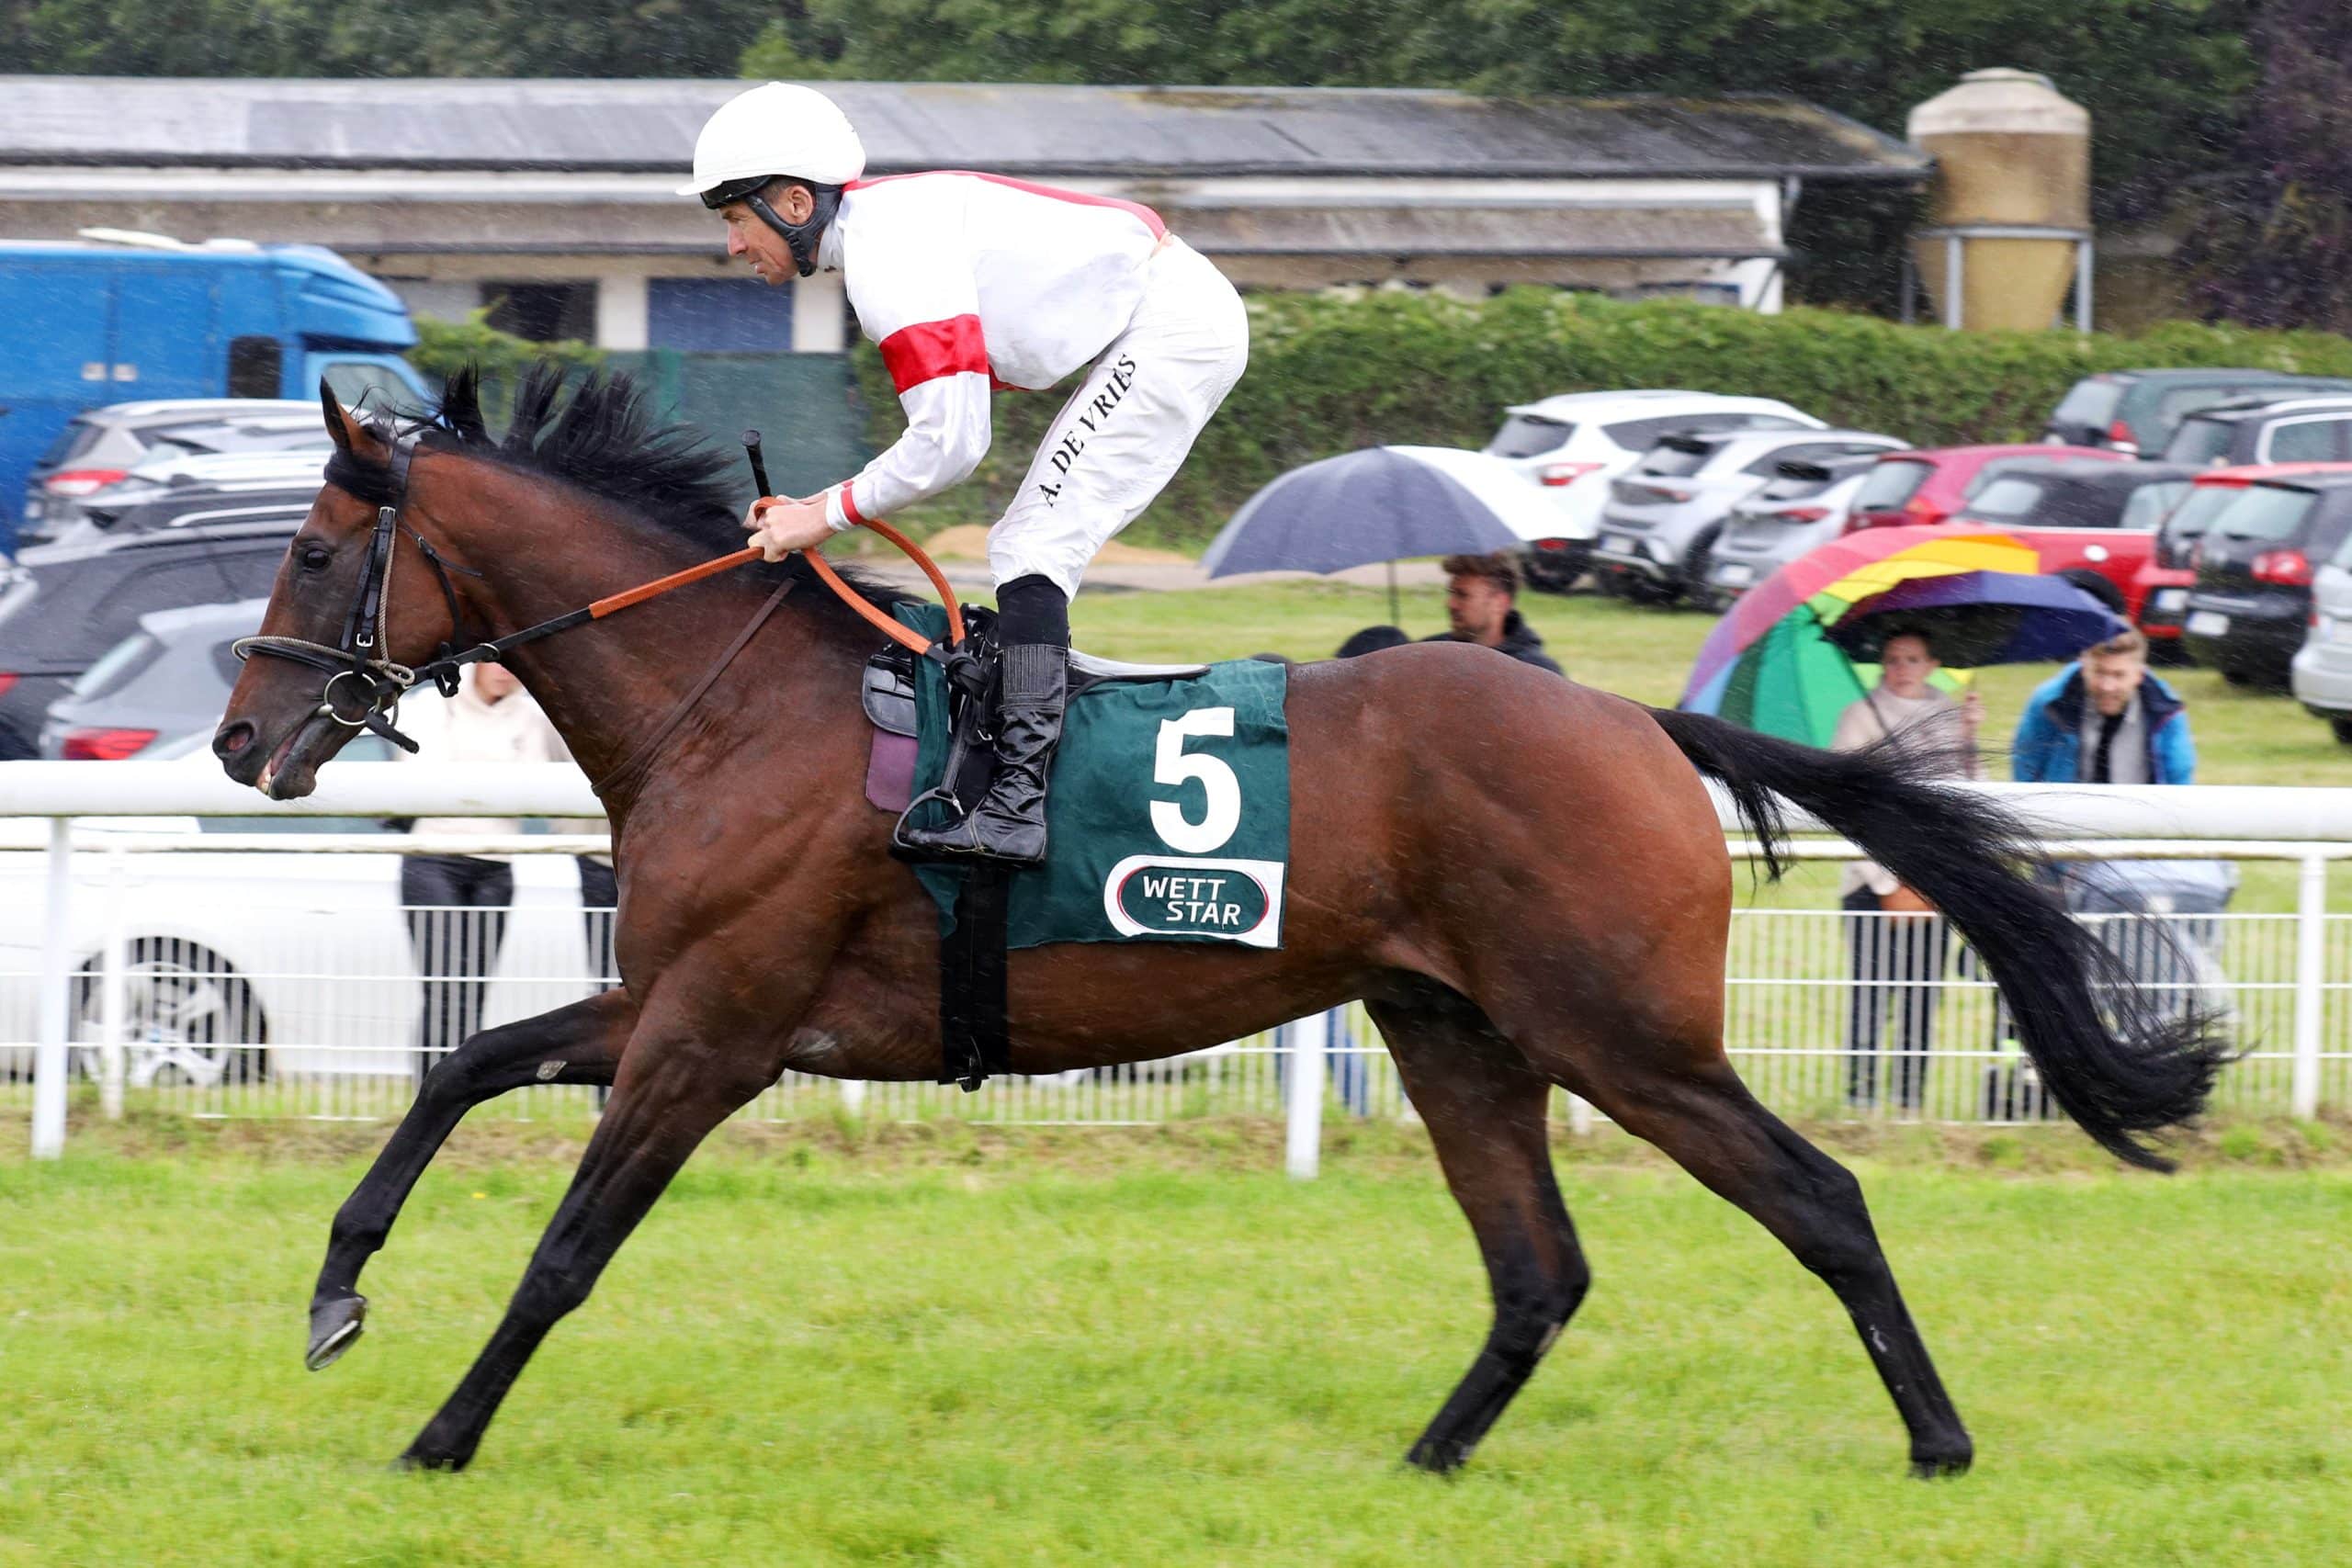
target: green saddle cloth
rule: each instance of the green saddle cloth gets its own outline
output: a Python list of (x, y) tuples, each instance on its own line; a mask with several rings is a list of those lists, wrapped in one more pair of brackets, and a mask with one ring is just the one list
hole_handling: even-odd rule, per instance
[[(1224, 941), (1267, 948), (1280, 947), (1290, 810), (1284, 665), (1250, 660), (1213, 664), (1201, 676), (1098, 682), (1070, 700), (1053, 766), (1047, 804), (1048, 863), (1013, 874), (1009, 891), (1008, 947), (1023, 948), (1067, 942)], [(931, 660), (917, 660), (918, 749), (915, 794), (938, 785), (950, 748), (945, 673)], [(955, 899), (965, 873), (954, 864), (925, 864), (916, 874), (939, 907), (943, 937), (953, 930)], [(944, 610), (924, 604), (897, 606), (898, 619), (934, 640), (945, 634)]]

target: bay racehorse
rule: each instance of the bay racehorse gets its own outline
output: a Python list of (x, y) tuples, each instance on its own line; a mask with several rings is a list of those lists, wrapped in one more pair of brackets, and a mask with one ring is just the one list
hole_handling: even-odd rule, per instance
[[(1724, 965), (1734, 876), (1704, 776), (1721, 782), (1767, 844), (1780, 843), (1781, 796), (1826, 820), (1938, 906), (1989, 964), (2050, 1092), (2092, 1138), (2128, 1162), (2162, 1168), (2148, 1137), (2198, 1112), (2225, 1053), (2202, 1020), (2158, 1019), (2112, 977), (2102, 947), (2019, 874), (2019, 827), (1984, 800), (1934, 786), (1888, 753), (1829, 754), (1584, 688), (1474, 645), (1431, 644), (1295, 668), (1287, 694), (1294, 817), (1283, 946), (1075, 944), (1014, 952), (1009, 961), (1013, 1070), (1042, 1074), (1170, 1056), (1361, 998), (1378, 1025), (1490, 1273), (1493, 1324), (1473, 1364), (1408, 1454), (1433, 1472), (1461, 1465), (1534, 1369), (1586, 1294), (1589, 1275), (1547, 1156), (1546, 1103), (1555, 1085), (1580, 1095), (1760, 1222), (1838, 1295), (1895, 1404), (1919, 1474), (1963, 1470), (1973, 1447), (1899, 1294), (1853, 1177), (1757, 1103), (1725, 1060)], [(801, 559), (721, 575), (505, 655), (597, 786), (616, 838), (620, 988), (471, 1037), (437, 1067), (335, 1221), (311, 1312), (313, 1367), (347, 1349), (363, 1321), (358, 1279), (435, 1150), (471, 1105), (535, 1081), (612, 1086), (573, 1180), (486, 1348), (401, 1457), (417, 1467), (467, 1465), (512, 1383), (706, 1135), (786, 1071), (880, 1081), (933, 1078), (941, 1066), (935, 908), (885, 847), (892, 818), (866, 803), (860, 669), (880, 638), (814, 583)], [(261, 639), (287, 655), (248, 661), (213, 743), (230, 775), (277, 799), (302, 795), (387, 685), (448, 647), (510, 633), (741, 545), (732, 458), (655, 421), (628, 379), (596, 377), (569, 393), (544, 368), (526, 378), (503, 439), (487, 431), (470, 374), (416, 422), (362, 423), (322, 389), (333, 452), (324, 487), (277, 575)], [(714, 655), (788, 581), (799, 587), (704, 689)]]

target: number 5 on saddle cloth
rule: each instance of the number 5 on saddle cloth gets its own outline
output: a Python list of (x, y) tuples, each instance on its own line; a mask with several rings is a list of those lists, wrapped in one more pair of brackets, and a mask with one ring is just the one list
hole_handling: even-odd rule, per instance
[[(1065, 728), (1047, 801), (1048, 861), (1028, 871), (946, 862), (917, 864), (916, 874), (941, 910), (943, 1081), (975, 1089), (989, 1073), (1011, 1071), (1005, 977), (1007, 950), (1072, 942), (1225, 942), (1279, 948), (1290, 808), (1284, 665), (1255, 660), (1182, 667), (1119, 665), (1072, 653)], [(865, 672), (865, 710), (876, 729), (866, 792), (870, 804), (922, 821), (922, 813), (979, 797), (993, 757), (978, 701), (951, 700), (951, 684), (938, 663), (894, 647), (875, 657)], [(926, 603), (897, 607), (899, 620), (935, 640), (945, 634), (944, 613)]]

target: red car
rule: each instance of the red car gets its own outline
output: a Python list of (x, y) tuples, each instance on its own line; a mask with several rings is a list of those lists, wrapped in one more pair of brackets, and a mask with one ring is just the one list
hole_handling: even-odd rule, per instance
[(2119, 462), (2072, 455), (2045, 455), (1987, 469), (1951, 520), (1954, 525), (1995, 528), (2035, 546), (2042, 572), (2069, 578), (2129, 618), (2137, 619), (2144, 590), (2137, 580), (2154, 554), (2158, 525), (2188, 496), (2193, 480), (2204, 470), (2189, 465), (2130, 460)]
[(2205, 470), (2195, 477), (2190, 494), (2163, 520), (2151, 557), (2135, 574), (2131, 602), (2141, 607), (2135, 618), (2144, 635), (2159, 647), (2179, 649), (2188, 596), (2196, 576), (2192, 554), (2212, 518), (2240, 491), (2257, 481), (2295, 476), (2352, 471), (2352, 463), (2308, 463), (2278, 465), (2248, 465)]
[(1943, 522), (1958, 512), (1966, 497), (2002, 468), (2020, 459), (2076, 457), (2112, 461), (2128, 461), (2127, 455), (2109, 449), (2041, 444), (2016, 444), (1934, 448), (1891, 454), (1870, 470), (1853, 503), (1844, 531), (1849, 533), (1864, 527), (1932, 525)]

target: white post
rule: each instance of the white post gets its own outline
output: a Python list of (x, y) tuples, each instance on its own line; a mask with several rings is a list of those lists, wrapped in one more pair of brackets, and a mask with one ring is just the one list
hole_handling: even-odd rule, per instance
[(2293, 1052), (2290, 1097), (2291, 1114), (2300, 1119), (2313, 1120), (2318, 1111), (2323, 1007), (2327, 861), (2316, 855), (2301, 860), (2298, 906)]
[(1963, 238), (1957, 232), (1947, 234), (1945, 278), (1945, 325), (1948, 330), (1961, 330), (1964, 321), (1964, 304), (1963, 298), (1965, 261)]
[(1286, 1171), (1295, 1179), (1313, 1179), (1318, 1172), (1319, 1141), (1328, 1050), (1332, 1028), (1332, 1015), (1325, 1011), (1299, 1019), (1287, 1027), (1290, 1041), (1286, 1142)]
[(1594, 1123), (1592, 1109), (1589, 1101), (1577, 1095), (1569, 1092), (1567, 1099), (1569, 1127), (1572, 1134), (1581, 1138), (1591, 1134)]
[(34, 1158), (55, 1158), (62, 1156), (65, 1135), (67, 1048), (70, 984), (68, 963), (72, 842), (71, 818), (52, 818), (47, 861), (48, 877), (31, 1132), (31, 1152)]
[(867, 1088), (865, 1081), (851, 1078), (845, 1078), (841, 1081), (842, 1102), (843, 1111), (853, 1116), (863, 1116), (866, 1099)]
[(123, 1116), (125, 1009), (127, 983), (126, 896), (128, 855), (117, 848), (107, 854), (107, 885), (103, 942), (100, 1017), (100, 1063), (102, 1113), (108, 1121), (119, 1121)]

